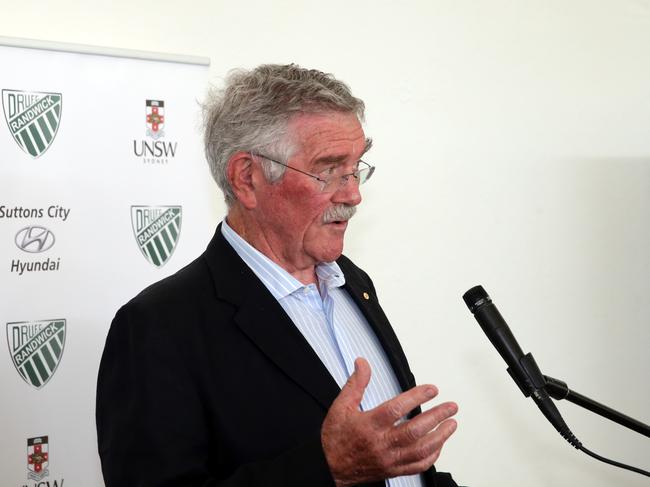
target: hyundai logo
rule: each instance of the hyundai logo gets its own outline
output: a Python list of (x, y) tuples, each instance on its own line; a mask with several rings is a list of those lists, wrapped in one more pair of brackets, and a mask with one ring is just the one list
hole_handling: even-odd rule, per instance
[(40, 253), (48, 250), (55, 244), (55, 238), (53, 233), (45, 227), (39, 226), (29, 226), (18, 231), (15, 237), (15, 242), (19, 249), (31, 253)]

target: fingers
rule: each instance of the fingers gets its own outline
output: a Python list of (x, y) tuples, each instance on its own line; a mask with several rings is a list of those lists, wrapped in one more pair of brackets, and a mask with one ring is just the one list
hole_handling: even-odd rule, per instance
[(358, 358), (355, 362), (355, 370), (332, 405), (323, 423), (321, 438), (326, 459), (337, 485), (350, 485), (422, 472), (428, 468), (437, 460), (446, 441), (456, 431), (456, 421), (450, 418), (458, 411), (458, 406), (451, 401), (438, 405), (408, 421), (398, 421), (415, 408), (437, 395), (437, 387), (430, 385), (418, 386), (366, 412), (359, 411), (359, 405), (372, 374), (368, 361)]
[(438, 389), (432, 385), (421, 385), (413, 388), (378, 406), (370, 412), (378, 425), (391, 425), (420, 405), (435, 397), (438, 393)]
[(399, 458), (397, 464), (393, 470), (393, 474), (397, 476), (402, 475), (409, 475), (420, 472), (430, 467), (438, 458), (445, 443), (457, 429), (457, 422), (453, 419), (446, 419), (434, 430), (410, 446), (399, 450)]
[(408, 475), (422, 471), (431, 466), (438, 458), (444, 444), (457, 428), (457, 424), (454, 419), (450, 419), (458, 410), (457, 404), (453, 402), (445, 402), (419, 415), (412, 419), (394, 426), (388, 437), (388, 442), (391, 446), (393, 454), (393, 465), (390, 472), (394, 475)]
[(447, 402), (436, 406), (425, 412), (403, 423), (396, 426), (392, 434), (391, 443), (396, 446), (405, 446), (411, 444), (426, 435), (442, 422), (456, 414), (458, 410), (457, 404), (453, 402)]
[(363, 358), (357, 358), (355, 361), (355, 369), (352, 375), (351, 375), (339, 394), (337, 402), (345, 404), (348, 407), (358, 409), (363, 397), (365, 390), (369, 383), (371, 376), (371, 368), (367, 361)]

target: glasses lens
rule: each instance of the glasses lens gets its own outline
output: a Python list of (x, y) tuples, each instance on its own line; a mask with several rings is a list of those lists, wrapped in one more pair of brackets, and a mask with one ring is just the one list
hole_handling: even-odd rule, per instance
[(360, 185), (363, 184), (368, 181), (374, 172), (375, 168), (374, 166), (368, 166), (358, 171), (358, 176)]
[(334, 192), (350, 183), (360, 185), (365, 183), (372, 175), (374, 173), (375, 167), (371, 166), (364, 162), (365, 166), (354, 173), (341, 176), (331, 175), (327, 177), (320, 177), (319, 180), (322, 185), (321, 191), (325, 192)]

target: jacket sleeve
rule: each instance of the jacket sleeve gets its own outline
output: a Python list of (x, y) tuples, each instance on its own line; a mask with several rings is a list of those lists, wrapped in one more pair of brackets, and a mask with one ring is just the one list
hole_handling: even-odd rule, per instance
[(185, 355), (179, 352), (178, 338), (167, 332), (164, 326), (157, 326), (146, 313), (129, 304), (118, 311), (109, 331), (98, 374), (96, 417), (99, 450), (106, 487), (139, 487), (276, 486), (332, 487), (334, 483), (322, 450), (319, 432), (303, 444), (272, 458), (241, 466), (232, 472), (220, 471), (214, 462), (220, 457), (218, 433), (202, 399), (201, 387), (197, 385)]

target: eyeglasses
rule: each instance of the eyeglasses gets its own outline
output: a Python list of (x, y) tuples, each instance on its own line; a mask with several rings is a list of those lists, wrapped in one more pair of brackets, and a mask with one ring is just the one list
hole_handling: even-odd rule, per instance
[(353, 172), (348, 174), (340, 175), (336, 174), (336, 167), (333, 166), (316, 175), (308, 173), (271, 158), (262, 154), (254, 153), (250, 154), (260, 157), (303, 174), (312, 178), (319, 182), (322, 192), (334, 192), (342, 188), (347, 184), (351, 176), (357, 184), (361, 185), (368, 181), (375, 171), (375, 167), (362, 160), (357, 161), (359, 165), (364, 164), (360, 169), (359, 167)]

